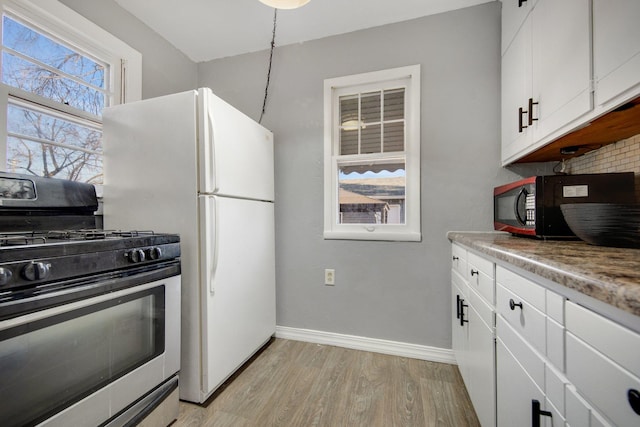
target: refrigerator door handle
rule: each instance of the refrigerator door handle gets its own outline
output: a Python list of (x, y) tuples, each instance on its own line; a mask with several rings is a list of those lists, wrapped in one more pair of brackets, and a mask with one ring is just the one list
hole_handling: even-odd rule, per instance
[(200, 165), (200, 193), (212, 194), (216, 192), (218, 188), (217, 181), (217, 175), (216, 158), (214, 136), (214, 122), (211, 105), (211, 101), (207, 91), (200, 89), (198, 92), (198, 108), (200, 112), (201, 122), (199, 126), (199, 149), (201, 153), (199, 157)]
[(218, 217), (217, 206), (215, 197), (211, 196), (204, 196), (200, 205), (201, 225), (201, 251), (200, 256), (202, 261), (201, 276), (203, 281), (203, 285), (206, 286), (211, 294), (215, 295), (215, 280), (218, 263), (218, 234), (217, 236)]

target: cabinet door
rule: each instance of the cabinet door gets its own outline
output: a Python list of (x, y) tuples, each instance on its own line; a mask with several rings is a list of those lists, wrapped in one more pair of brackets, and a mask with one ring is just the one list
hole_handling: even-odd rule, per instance
[[(499, 338), (496, 343), (497, 373), (497, 427), (532, 426), (532, 401), (537, 400), (543, 406), (545, 401), (543, 392), (537, 386), (505, 346)], [(541, 419), (541, 425), (545, 421)]]
[(529, 13), (537, 1), (538, 0), (502, 0), (502, 11), (501, 15), (502, 29), (502, 54), (504, 54)]
[[(462, 291), (458, 286), (456, 273), (452, 271), (452, 329), (452, 348), (459, 370), (464, 381), (467, 383), (468, 376), (466, 360), (468, 333), (467, 323), (463, 321), (466, 320), (468, 315), (468, 307), (462, 307), (461, 302), (466, 305), (465, 298)], [(460, 310), (464, 308), (464, 318), (461, 319), (462, 314)]]
[(532, 77), (533, 91), (527, 98), (531, 97), (536, 104), (529, 113), (535, 120), (533, 140), (538, 141), (583, 115), (592, 110), (591, 73), (590, 0), (539, 0), (530, 16), (532, 28)]
[[(531, 26), (529, 20), (527, 20), (503, 56), (502, 61), (502, 72), (501, 83), (502, 87), (501, 118), (502, 160), (504, 164), (516, 159), (518, 154), (532, 144), (532, 133), (519, 125), (527, 126), (527, 110), (525, 103), (531, 95), (532, 88), (531, 83)], [(523, 112), (519, 113), (522, 107)]]
[[(467, 386), (470, 397), (481, 425), (486, 426), (495, 426), (495, 348), (492, 328), (484, 323), (474, 305), (469, 306), (469, 326), (468, 355), (469, 385)], [(483, 308), (489, 309), (488, 306)]]
[(640, 16), (640, 0), (593, 0), (594, 71), (596, 82), (596, 96), (598, 105), (606, 103), (616, 96), (631, 88), (636, 86), (635, 94), (640, 93), (640, 88), (637, 87), (640, 82), (640, 26), (637, 21)]

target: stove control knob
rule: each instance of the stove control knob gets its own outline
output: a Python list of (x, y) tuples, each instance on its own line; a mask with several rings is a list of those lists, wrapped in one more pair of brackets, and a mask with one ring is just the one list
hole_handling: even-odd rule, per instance
[(149, 259), (152, 260), (157, 260), (161, 258), (162, 256), (162, 251), (160, 247), (153, 247), (149, 249), (148, 248), (147, 254)]
[(10, 269), (6, 268), (1, 268), (0, 266), (0, 286), (8, 284), (10, 281), (12, 276), (12, 272)]
[(131, 251), (128, 254), (129, 261), (133, 263), (137, 263), (145, 261), (146, 258), (145, 253), (142, 249), (135, 249)]
[(23, 268), (22, 273), (23, 277), (27, 280), (32, 281), (41, 280), (45, 279), (49, 276), (51, 264), (42, 262), (35, 262), (35, 261), (28, 264)]

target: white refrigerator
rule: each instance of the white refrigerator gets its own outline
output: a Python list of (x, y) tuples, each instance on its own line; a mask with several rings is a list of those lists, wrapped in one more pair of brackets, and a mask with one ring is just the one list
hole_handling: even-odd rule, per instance
[(195, 90), (107, 108), (104, 112), (104, 225), (105, 229), (146, 230), (180, 234), (182, 270), (182, 327), (181, 342), (180, 399), (202, 403), (275, 333), (274, 188), (273, 143), (272, 133), (215, 95), (207, 88)]

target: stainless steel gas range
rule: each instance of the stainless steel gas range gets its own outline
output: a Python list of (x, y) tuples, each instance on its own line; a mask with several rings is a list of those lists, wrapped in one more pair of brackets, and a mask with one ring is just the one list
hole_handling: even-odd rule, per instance
[(96, 195), (93, 185), (0, 172), (0, 379), (0, 418), (3, 426), (43, 425), (60, 426), (136, 425), (142, 422), (155, 426), (168, 425), (178, 416), (178, 374), (180, 363), (180, 246), (179, 236), (146, 231), (95, 230)]

